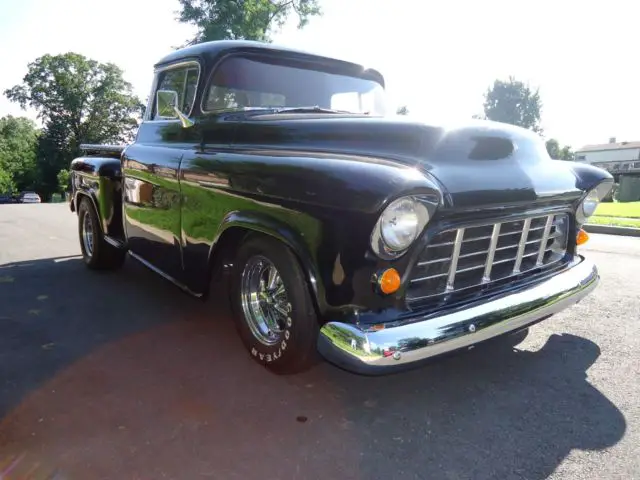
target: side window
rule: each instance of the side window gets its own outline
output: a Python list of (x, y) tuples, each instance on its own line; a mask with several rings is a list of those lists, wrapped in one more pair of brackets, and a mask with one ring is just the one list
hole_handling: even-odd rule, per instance
[(189, 114), (192, 108), (195, 98), (199, 73), (197, 68), (189, 68), (186, 73), (185, 92), (184, 104), (181, 111), (187, 115)]
[[(196, 92), (199, 73), (198, 67), (192, 66), (166, 70), (160, 73), (157, 90), (167, 90), (176, 91), (178, 98), (178, 107), (182, 113), (186, 115), (190, 114), (193, 106)], [(156, 110), (157, 106), (154, 100), (154, 120), (159, 118)]]

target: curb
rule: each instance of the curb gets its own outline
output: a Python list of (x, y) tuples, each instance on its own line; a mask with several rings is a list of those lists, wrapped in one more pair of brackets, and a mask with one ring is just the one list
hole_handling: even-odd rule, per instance
[(615, 226), (595, 224), (586, 224), (582, 226), (584, 230), (589, 233), (598, 233), (614, 235), (618, 235), (636, 237), (640, 237), (640, 228)]

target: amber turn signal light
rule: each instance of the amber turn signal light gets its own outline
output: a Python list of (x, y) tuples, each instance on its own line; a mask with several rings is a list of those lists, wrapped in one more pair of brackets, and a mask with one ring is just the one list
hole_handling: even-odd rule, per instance
[(390, 294), (396, 292), (400, 287), (401, 281), (399, 273), (394, 268), (390, 268), (383, 271), (378, 277), (377, 283), (379, 288), (382, 293), (386, 294)]
[(587, 233), (582, 229), (580, 229), (577, 234), (576, 241), (577, 245), (582, 245), (588, 241), (589, 237)]

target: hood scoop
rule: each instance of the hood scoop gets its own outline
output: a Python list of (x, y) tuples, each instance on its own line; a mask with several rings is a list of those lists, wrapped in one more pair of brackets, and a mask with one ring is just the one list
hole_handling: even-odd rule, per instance
[(512, 155), (515, 149), (512, 141), (508, 138), (492, 136), (491, 136), (473, 138), (471, 139), (477, 143), (469, 153), (469, 160), (495, 160), (504, 159)]

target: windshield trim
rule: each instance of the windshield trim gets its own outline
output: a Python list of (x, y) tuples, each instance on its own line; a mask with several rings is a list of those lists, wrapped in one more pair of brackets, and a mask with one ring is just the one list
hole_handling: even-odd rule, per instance
[[(373, 69), (368, 69), (362, 66), (339, 60), (326, 57), (316, 57), (312, 55), (301, 56), (297, 54), (284, 53), (277, 51), (272, 52), (255, 52), (239, 51), (227, 53), (216, 60), (207, 76), (205, 81), (202, 86), (199, 105), (200, 111), (203, 115), (219, 114), (224, 112), (225, 109), (206, 110), (205, 106), (207, 94), (211, 86), (212, 77), (224, 62), (233, 57), (237, 57), (258, 60), (270, 58), (283, 61), (283, 65), (295, 67), (297, 65), (318, 65), (322, 67), (326, 67), (330, 66), (335, 68), (330, 69), (320, 68), (315, 70), (327, 73), (339, 75), (349, 76), (373, 82), (379, 84), (383, 90), (386, 90), (384, 79), (378, 71)], [(364, 70), (360, 76), (349, 71), (352, 68), (360, 68)], [(302, 67), (312, 70), (312, 68)]]

